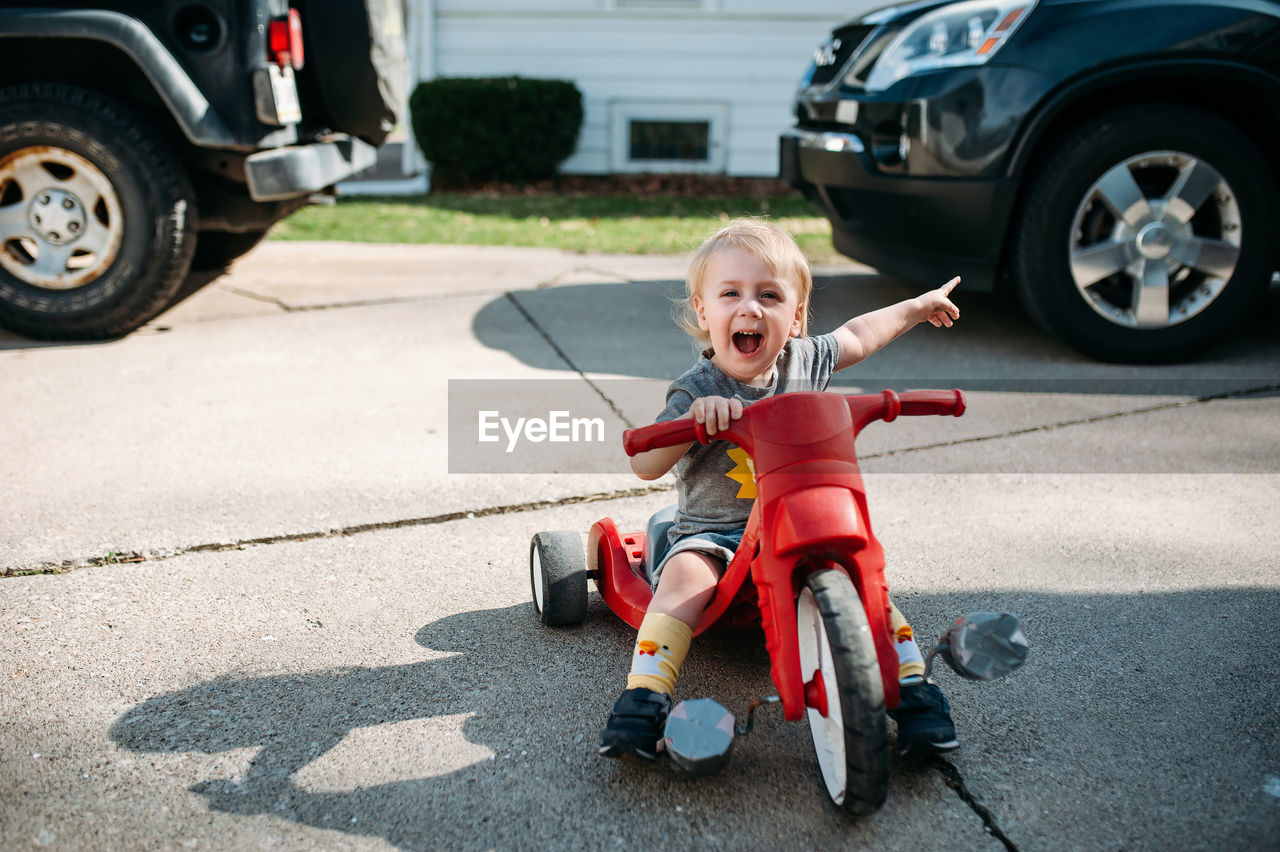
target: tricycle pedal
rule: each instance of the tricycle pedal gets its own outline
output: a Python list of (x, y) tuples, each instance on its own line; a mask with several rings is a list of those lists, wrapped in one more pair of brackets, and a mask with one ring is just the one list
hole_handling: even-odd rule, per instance
[(688, 774), (697, 775), (711, 775), (725, 767), (730, 757), (736, 733), (736, 719), (728, 709), (712, 699), (692, 699), (679, 702), (668, 716), (664, 731), (665, 750), (674, 765)]

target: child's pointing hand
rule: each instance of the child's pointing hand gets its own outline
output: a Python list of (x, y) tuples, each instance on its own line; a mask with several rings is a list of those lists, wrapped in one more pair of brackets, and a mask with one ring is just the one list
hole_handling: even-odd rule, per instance
[(919, 297), (924, 318), (936, 327), (951, 327), (960, 314), (959, 308), (949, 299), (949, 294), (960, 282), (960, 277), (956, 276), (936, 290), (930, 291)]

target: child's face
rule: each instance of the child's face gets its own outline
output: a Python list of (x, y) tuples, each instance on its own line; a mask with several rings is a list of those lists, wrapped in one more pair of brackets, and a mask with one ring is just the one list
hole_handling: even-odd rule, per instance
[(775, 362), (789, 338), (799, 335), (804, 308), (793, 282), (775, 277), (768, 264), (755, 254), (745, 250), (731, 247), (718, 250), (708, 259), (700, 289), (693, 302), (700, 328), (709, 333), (715, 354), (712, 360), (724, 373), (745, 384), (765, 386), (770, 382)]

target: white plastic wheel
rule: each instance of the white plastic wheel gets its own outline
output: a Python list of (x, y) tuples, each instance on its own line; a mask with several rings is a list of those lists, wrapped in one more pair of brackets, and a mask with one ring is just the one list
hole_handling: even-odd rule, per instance
[(847, 774), (845, 758), (844, 726), (829, 639), (812, 591), (807, 587), (802, 589), (797, 604), (797, 621), (801, 669), (806, 681), (812, 680), (816, 673), (821, 673), (826, 693), (827, 713), (825, 717), (812, 707), (807, 710), (807, 717), (819, 765), (828, 794), (837, 805), (843, 804), (847, 790)]
[(875, 647), (863, 608), (851, 581), (842, 569), (818, 570), (807, 576), (797, 601), (797, 625), (801, 672), (806, 684), (820, 675), (827, 705), (825, 715), (812, 707), (806, 713), (825, 788), (833, 802), (852, 814), (863, 815), (875, 812), (887, 798), (889, 767), (889, 745), (882, 684)]
[(530, 569), (533, 594), (533, 600), (537, 614), (541, 615), (545, 609), (546, 592), (539, 548), (533, 546), (531, 550), (530, 563)]

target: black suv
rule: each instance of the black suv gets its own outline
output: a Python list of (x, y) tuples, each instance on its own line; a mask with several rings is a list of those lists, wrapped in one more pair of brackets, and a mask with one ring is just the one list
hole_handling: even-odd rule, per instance
[(976, 0), (930, 1), (881, 9), (837, 29), (817, 51), (798, 91), (795, 127), (781, 139), (781, 173), (831, 221), (837, 250), (890, 274), (934, 283), (961, 273), (966, 288), (991, 289), (1010, 279), (1030, 314), (1046, 329), (1088, 355), (1108, 361), (1184, 360), (1222, 336), (1261, 301), (1280, 258), (1277, 168), (1280, 163), (1280, 4), (1263, 0)]
[(125, 334), (165, 309), (192, 268), (219, 268), (255, 245), (275, 222), (375, 162), (375, 149), (397, 122), (408, 84), (400, 0), (125, 0), (113, 3), (32, 2), (0, 9), (0, 326), (31, 337), (50, 339), (102, 339)]

